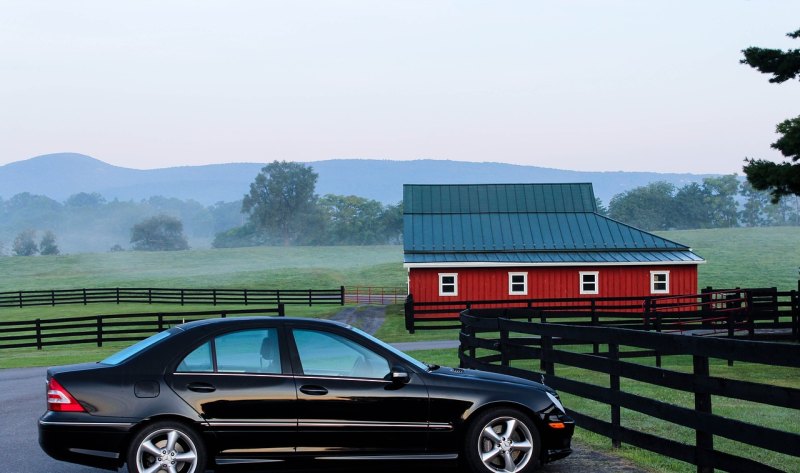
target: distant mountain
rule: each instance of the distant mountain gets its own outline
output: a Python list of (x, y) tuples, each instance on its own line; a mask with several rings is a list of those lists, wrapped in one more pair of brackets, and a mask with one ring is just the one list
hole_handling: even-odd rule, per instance
[[(45, 195), (60, 202), (79, 192), (97, 192), (109, 200), (141, 200), (156, 195), (196, 200), (206, 206), (221, 201), (229, 202), (241, 199), (264, 164), (254, 163), (237, 163), (141, 170), (114, 166), (85, 155), (74, 153), (59, 153), (40, 156), (0, 166), (0, 197), (7, 199), (20, 192)], [(402, 185), (408, 183), (422, 184), (437, 183), (592, 182), (597, 196), (606, 204), (615, 194), (659, 180), (667, 181), (679, 186), (692, 182), (698, 182), (710, 175), (637, 172), (587, 172), (497, 163), (479, 163), (433, 160), (398, 161), (354, 159), (337, 159), (309, 163), (319, 175), (317, 194), (357, 195), (387, 203), (396, 203), (402, 200)]]

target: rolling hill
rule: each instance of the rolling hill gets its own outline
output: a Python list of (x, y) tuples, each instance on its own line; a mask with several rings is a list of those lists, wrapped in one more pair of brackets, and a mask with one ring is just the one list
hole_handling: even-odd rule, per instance
[[(0, 166), (0, 197), (7, 199), (21, 192), (44, 195), (60, 202), (79, 192), (97, 192), (109, 200), (141, 200), (156, 195), (194, 200), (204, 205), (241, 199), (264, 164), (254, 163), (236, 163), (140, 170), (115, 166), (85, 155), (74, 153), (58, 153), (40, 156)], [(689, 174), (669, 174), (642, 172), (586, 172), (488, 162), (482, 163), (436, 160), (397, 161), (357, 159), (335, 159), (309, 163), (319, 175), (317, 194), (357, 195), (387, 203), (396, 203), (402, 200), (402, 184), (451, 183), (566, 182), (593, 182), (596, 195), (606, 204), (615, 194), (662, 179), (680, 186), (690, 182), (698, 182), (709, 175)]]

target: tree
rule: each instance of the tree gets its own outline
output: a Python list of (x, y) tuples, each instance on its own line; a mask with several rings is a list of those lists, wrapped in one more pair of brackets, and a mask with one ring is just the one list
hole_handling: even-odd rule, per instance
[(765, 211), (769, 203), (769, 196), (766, 192), (755, 189), (748, 181), (742, 184), (740, 193), (744, 198), (743, 209), (740, 213), (740, 219), (743, 224), (752, 227), (764, 226), (767, 222)]
[(608, 208), (604, 205), (602, 201), (599, 197), (595, 197), (595, 200), (597, 211), (596, 213), (603, 216), (608, 216)]
[(692, 182), (681, 187), (674, 196), (674, 204), (676, 211), (674, 217), (674, 222), (675, 228), (682, 229), (710, 228), (711, 224), (711, 220), (710, 195), (707, 186)]
[(248, 214), (250, 221), (262, 237), (264, 243), (279, 243), (285, 245), (307, 243), (314, 233), (315, 225), (319, 225), (319, 215), (316, 211), (316, 202), (315, 187), (318, 176), (311, 167), (299, 163), (275, 161), (263, 168), (250, 186), (250, 192), (243, 197), (242, 212)]
[(391, 243), (393, 244), (402, 242), (404, 221), (403, 212), (404, 207), (402, 201), (395, 205), (387, 205), (384, 209), (380, 217), (381, 223), (386, 239), (385, 243)]
[(644, 186), (635, 188), (613, 197), (608, 205), (609, 216), (614, 219), (644, 230), (666, 230), (674, 227), (675, 216), (673, 196), (676, 188), (673, 184), (663, 181), (657, 181)]
[(329, 194), (320, 199), (319, 204), (326, 218), (325, 238), (329, 244), (365, 245), (385, 243), (387, 238), (382, 227), (381, 216), (384, 208), (380, 202), (356, 196), (345, 196)]
[(183, 233), (183, 224), (179, 219), (169, 216), (161, 214), (145, 220), (133, 226), (131, 230), (131, 237), (130, 241), (134, 250), (153, 251), (164, 251), (187, 250), (189, 247), (187, 240)]
[(712, 228), (733, 227), (737, 226), (738, 220), (737, 204), (735, 198), (739, 191), (739, 182), (736, 174), (714, 177), (703, 178), (703, 188), (706, 192), (710, 214), (710, 221), (709, 223)]
[[(777, 203), (782, 197), (790, 195), (800, 195), (800, 135), (800, 116), (784, 121), (777, 125), (776, 130), (778, 134), (782, 135), (771, 147), (780, 151), (783, 156), (796, 163), (786, 162), (780, 164), (765, 160), (745, 159), (746, 164), (743, 168), (748, 180), (755, 189), (770, 191), (773, 203)], [(740, 62), (754, 68), (763, 73), (772, 75), (768, 82), (775, 83), (781, 83), (797, 78), (800, 74), (800, 49), (784, 50), (751, 47), (742, 51), (745, 57)], [(786, 35), (791, 38), (796, 39), (800, 38), (800, 29)]]
[(107, 203), (104, 197), (98, 193), (88, 193), (82, 192), (80, 193), (71, 195), (65, 202), (65, 205), (69, 207), (97, 207)]
[(39, 250), (41, 255), (59, 255), (60, 251), (56, 243), (56, 239), (55, 234), (51, 231), (47, 231), (42, 238), (39, 245)]
[(18, 234), (15, 238), (12, 251), (15, 256), (32, 256), (38, 253), (39, 249), (35, 241), (35, 230), (27, 230)]

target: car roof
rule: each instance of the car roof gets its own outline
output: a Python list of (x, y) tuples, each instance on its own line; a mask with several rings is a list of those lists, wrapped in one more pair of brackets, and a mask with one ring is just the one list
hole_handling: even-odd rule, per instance
[(253, 325), (268, 320), (282, 323), (285, 322), (298, 322), (306, 324), (313, 324), (323, 326), (327, 326), (348, 327), (348, 325), (340, 322), (324, 319), (289, 317), (251, 316), (246, 317), (234, 317), (218, 318), (197, 320), (177, 325), (174, 327), (186, 330), (201, 326), (219, 326), (239, 324), (246, 325)]

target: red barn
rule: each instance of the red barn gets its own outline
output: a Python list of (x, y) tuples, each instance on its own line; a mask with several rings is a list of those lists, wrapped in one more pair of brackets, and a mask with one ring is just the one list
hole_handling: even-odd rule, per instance
[(697, 292), (697, 265), (706, 262), (686, 246), (654, 235), (598, 214), (591, 183), (572, 184), (408, 185), (404, 185), (404, 265), (408, 272), (409, 292), (416, 302), (427, 302), (635, 296), (692, 294)]

